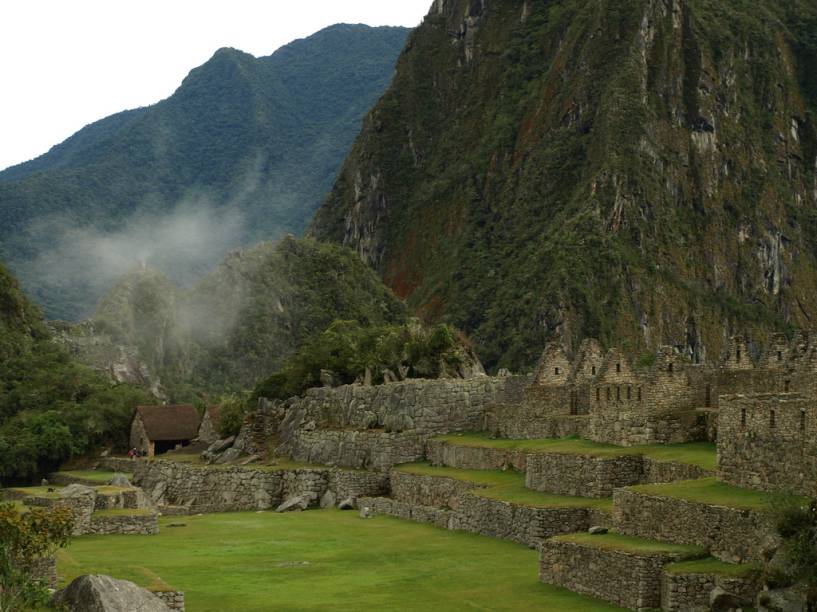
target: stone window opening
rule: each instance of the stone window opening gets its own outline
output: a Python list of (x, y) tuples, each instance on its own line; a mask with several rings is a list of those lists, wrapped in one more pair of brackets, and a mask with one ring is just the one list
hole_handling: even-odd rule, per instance
[(637, 399), (640, 403), (642, 399), (642, 391), (641, 387), (638, 387), (637, 390)]
[(741, 349), (737, 348), (739, 349), (736, 349), (736, 362), (739, 363), (741, 362), (741, 357), (742, 357), (741, 353)]
[(606, 395), (607, 401), (610, 401), (611, 399), (611, 389), (612, 388), (608, 387), (606, 389)]
[(783, 357), (782, 351), (777, 351), (777, 361), (782, 361)]
[(784, 390), (785, 392), (789, 392), (790, 390), (790, 382), (789, 380), (785, 380), (784, 383)]
[(560, 376), (560, 369), (559, 367), (555, 367), (554, 370), (554, 374), (558, 376), (559, 374)]
[(600, 402), (601, 399), (600, 388), (597, 387), (596, 390), (596, 401), (599, 402)]
[(616, 365), (616, 372), (619, 373), (621, 372), (621, 365), (622, 364), (618, 363)]
[(806, 413), (803, 409), (800, 414), (800, 431), (805, 433), (806, 429)]
[(775, 428), (776, 426), (776, 413), (773, 409), (770, 412), (770, 419), (769, 424), (770, 422), (770, 428)]
[(745, 428), (747, 423), (747, 412), (745, 408), (741, 410), (741, 426)]
[(668, 373), (672, 374), (674, 370), (674, 365), (673, 363), (669, 363), (668, 366), (668, 370), (667, 368)]
[(621, 399), (620, 387), (616, 387), (616, 401), (620, 401)]
[(632, 398), (632, 394), (631, 392), (632, 390), (630, 386), (628, 386), (627, 389), (627, 400), (631, 400)]
[(596, 367), (594, 366), (592, 366), (591, 370), (591, 374), (595, 376), (596, 374)]

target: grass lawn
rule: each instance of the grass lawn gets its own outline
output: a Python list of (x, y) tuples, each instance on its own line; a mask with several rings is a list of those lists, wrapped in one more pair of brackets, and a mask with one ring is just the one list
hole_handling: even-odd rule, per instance
[(534, 453), (538, 452), (547, 453), (580, 454), (601, 457), (614, 457), (626, 455), (644, 455), (659, 461), (683, 463), (697, 466), (707, 470), (716, 470), (716, 444), (707, 442), (663, 445), (648, 445), (629, 447), (622, 447), (576, 438), (521, 440), (491, 438), (487, 433), (468, 433), (441, 436), (434, 438), (458, 446), (495, 448)]
[[(619, 610), (614, 606), (537, 582), (538, 553), (510, 542), (446, 530), (384, 516), (362, 521), (354, 511), (323, 510), (298, 513), (239, 513), (160, 518), (161, 534), (154, 536), (88, 536), (77, 538), (59, 556), (59, 574), (69, 579), (88, 572), (108, 574), (156, 588), (166, 584), (185, 591), (187, 609), (197, 612), (248, 612), (326, 610), (456, 611), (461, 610), (541, 610), (585, 612)], [(186, 525), (171, 529), (170, 523)]]
[(531, 490), (525, 487), (525, 478), (522, 473), (512, 470), (503, 471), (481, 470), (465, 470), (447, 467), (436, 467), (426, 463), (397, 465), (396, 470), (408, 473), (450, 478), (484, 485), (486, 488), (473, 492), (483, 497), (505, 501), (527, 506), (549, 508), (567, 508), (576, 507), (612, 510), (612, 498), (588, 498), (558, 495)]
[[(62, 487), (58, 485), (52, 485), (48, 486), (17, 487), (10, 488), (9, 490), (28, 496), (46, 498), (55, 498), (59, 497), (59, 491)], [(48, 489), (55, 489), (55, 491), (49, 492)]]
[(626, 489), (649, 495), (675, 498), (708, 504), (753, 510), (768, 510), (780, 497), (773, 494), (745, 489), (721, 482), (714, 477), (695, 480), (683, 481), (665, 484), (653, 484), (632, 486)]
[(761, 571), (761, 564), (737, 564), (727, 563), (711, 557), (707, 557), (702, 559), (685, 561), (669, 564), (664, 567), (665, 571), (672, 574), (698, 574), (717, 575), (735, 577), (742, 577), (757, 572)]
[[(59, 472), (61, 473), (76, 478), (100, 484), (106, 484), (114, 477), (115, 472), (103, 470), (70, 470), (72, 471)], [(131, 479), (133, 475), (132, 473), (122, 473), (126, 478)]]
[(681, 554), (688, 558), (698, 558), (707, 556), (705, 549), (695, 546), (675, 544), (614, 533), (609, 533), (601, 535), (594, 535), (587, 533), (576, 533), (553, 537), (554, 540), (564, 541), (591, 546), (607, 550), (615, 550), (645, 555), (674, 554)]

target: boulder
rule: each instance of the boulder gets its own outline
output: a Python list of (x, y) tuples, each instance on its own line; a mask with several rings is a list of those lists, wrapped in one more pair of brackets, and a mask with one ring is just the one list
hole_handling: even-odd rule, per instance
[(255, 454), (241, 460), (238, 465), (244, 466), (257, 461), (261, 458), (260, 455)]
[(123, 487), (128, 488), (132, 486), (129, 480), (124, 475), (120, 473), (116, 473), (113, 477), (108, 483), (112, 486)]
[(310, 500), (308, 496), (303, 495), (290, 498), (277, 507), (276, 512), (280, 513), (294, 511), (301, 511), (306, 510), (309, 506)]
[(321, 498), (320, 501), (320, 507), (325, 509), (326, 508), (333, 508), (336, 503), (336, 496), (334, 492), (328, 489)]
[(77, 578), (66, 588), (56, 593), (52, 600), (53, 606), (73, 612), (169, 612), (169, 608), (155, 595), (131, 582), (123, 580), (119, 580), (103, 575), (85, 575)]
[(77, 484), (70, 484), (59, 491), (59, 496), (63, 498), (74, 498), (90, 496), (96, 497), (96, 493), (93, 488), (85, 485)]
[(338, 503), (338, 508), (342, 510), (350, 510), (354, 509), (354, 500), (351, 498), (347, 498)]
[(242, 456), (242, 451), (238, 449), (233, 447), (228, 449), (221, 454), (215, 461), (216, 464), (223, 464), (232, 462), (238, 459)]
[(367, 519), (372, 517), (373, 516), (373, 512), (371, 508), (365, 506), (360, 509), (360, 515), (359, 513), (360, 518)]
[(593, 526), (588, 529), (588, 533), (592, 535), (600, 535), (607, 534), (609, 530), (605, 527), (599, 526)]

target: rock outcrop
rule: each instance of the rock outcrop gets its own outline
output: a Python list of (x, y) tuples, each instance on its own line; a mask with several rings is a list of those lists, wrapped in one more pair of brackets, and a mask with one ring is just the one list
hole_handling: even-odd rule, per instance
[(103, 575), (85, 575), (77, 578), (66, 588), (56, 593), (53, 599), (54, 606), (62, 606), (71, 612), (169, 612), (170, 608), (157, 596), (131, 582), (124, 580), (119, 580)]

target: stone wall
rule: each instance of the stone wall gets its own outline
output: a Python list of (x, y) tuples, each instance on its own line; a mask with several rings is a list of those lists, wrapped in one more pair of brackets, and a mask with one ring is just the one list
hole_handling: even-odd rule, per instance
[(134, 472), (138, 464), (144, 460), (120, 457), (107, 457), (100, 459), (98, 466), (99, 469), (109, 470), (113, 472), (132, 473)]
[(661, 577), (663, 565), (678, 560), (678, 555), (662, 554), (638, 554), (589, 546), (557, 539), (543, 541), (540, 551), (540, 581), (563, 587), (578, 593), (602, 599), (627, 608), (642, 611), (658, 608), (661, 603)]
[(385, 497), (361, 497), (356, 501), (359, 508), (367, 507), (378, 513), (416, 522), (432, 524), (445, 529), (451, 528), (451, 522), (452, 511), (444, 508), (417, 505)]
[(441, 477), (406, 473), (394, 470), (390, 474), (391, 492), (393, 499), (410, 504), (420, 506), (430, 506), (453, 509), (458, 509), (462, 496), (468, 491), (482, 487), (476, 483)]
[(157, 513), (139, 514), (115, 515), (101, 515), (94, 513), (91, 517), (88, 529), (85, 534), (102, 535), (120, 534), (127, 535), (154, 535), (159, 533)]
[(602, 457), (573, 454), (545, 453), (535, 453), (528, 456), (525, 484), (527, 488), (556, 494), (599, 498), (612, 496), (614, 489), (642, 482), (644, 470), (643, 458), (639, 455), (626, 455), (614, 457)]
[(752, 607), (761, 588), (759, 573), (753, 573), (743, 577), (737, 577), (702, 573), (682, 574), (670, 573), (665, 570), (661, 578), (661, 608), (663, 612), (687, 612), (691, 610), (709, 610), (709, 597), (712, 590), (718, 586), (746, 603), (748, 607)]
[(654, 496), (620, 488), (614, 492), (613, 522), (617, 531), (630, 535), (671, 542), (701, 546), (710, 550), (712, 555), (724, 561), (736, 563), (743, 563), (763, 560), (764, 552), (775, 547), (779, 541), (769, 518), (759, 511), (704, 504), (675, 498)]
[(184, 506), (191, 512), (215, 512), (270, 509), (276, 507), (289, 498), (299, 495), (308, 495), (314, 506), (328, 489), (334, 492), (338, 501), (349, 497), (382, 495), (388, 491), (388, 476), (384, 473), (333, 469), (329, 468), (270, 471), (250, 467), (232, 466), (201, 466), (161, 461), (141, 463), (134, 476), (134, 482), (140, 485), (159, 505)]
[(786, 490), (803, 495), (814, 495), (817, 481), (817, 404), (797, 394), (726, 395), (720, 399), (718, 450), (718, 475), (720, 479), (744, 487), (767, 491)]
[(32, 563), (28, 565), (27, 569), (34, 580), (43, 583), (49, 588), (56, 588), (58, 579), (57, 570), (57, 560), (55, 555), (49, 555), (37, 559)]
[(399, 433), (389, 433), (381, 431), (330, 430), (319, 429), (315, 430), (299, 430), (294, 434), (288, 454), (296, 461), (303, 463), (338, 466), (359, 469), (384, 469), (398, 464), (418, 461), (424, 458), (426, 437), (413, 432)]
[(153, 591), (153, 594), (163, 601), (168, 608), (180, 612), (185, 612), (185, 594), (181, 591)]
[(456, 511), (452, 513), (450, 528), (463, 530), (481, 535), (510, 540), (532, 548), (539, 546), (544, 539), (554, 535), (585, 530), (591, 526), (589, 510), (585, 508), (536, 508), (483, 497), (470, 492), (461, 496)]
[(674, 462), (659, 461), (646, 456), (642, 456), (643, 464), (643, 474), (641, 483), (646, 484), (657, 484), (711, 477), (715, 475), (715, 473), (694, 465)]
[(509, 449), (461, 446), (444, 441), (431, 439), (426, 444), (426, 458), (434, 465), (451, 467), (461, 469), (495, 470), (510, 469), (525, 471), (527, 464), (527, 452)]
[(693, 410), (683, 413), (658, 415), (623, 411), (624, 412), (594, 413), (591, 416), (592, 425), (587, 436), (590, 440), (622, 446), (629, 446), (653, 444), (672, 444), (689, 442), (705, 439), (705, 433), (698, 425), (699, 414)]

